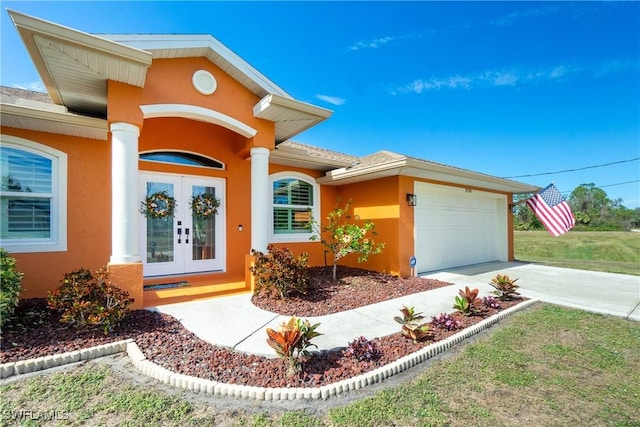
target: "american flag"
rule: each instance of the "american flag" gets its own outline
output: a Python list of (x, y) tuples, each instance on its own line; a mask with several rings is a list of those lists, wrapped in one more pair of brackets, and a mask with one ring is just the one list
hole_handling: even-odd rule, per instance
[(527, 200), (527, 205), (530, 206), (534, 213), (552, 235), (558, 236), (570, 230), (575, 224), (575, 219), (568, 204), (562, 195), (552, 183), (550, 185), (531, 198)]

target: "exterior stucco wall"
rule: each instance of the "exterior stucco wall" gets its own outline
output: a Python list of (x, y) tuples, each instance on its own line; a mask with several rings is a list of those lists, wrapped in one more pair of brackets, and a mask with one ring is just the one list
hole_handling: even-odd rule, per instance
[(58, 149), (68, 155), (67, 198), (67, 251), (61, 252), (29, 253), (15, 253), (11, 255), (17, 259), (17, 270), (26, 273), (22, 283), (23, 291), (20, 298), (43, 297), (50, 291), (58, 287), (64, 274), (82, 267), (94, 270), (107, 265), (111, 251), (111, 191), (109, 186), (111, 169), (109, 142), (2, 127), (1, 133), (16, 136)]

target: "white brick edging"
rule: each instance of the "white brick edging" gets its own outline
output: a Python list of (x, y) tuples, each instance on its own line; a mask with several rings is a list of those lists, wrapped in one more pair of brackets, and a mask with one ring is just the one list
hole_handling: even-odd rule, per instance
[(327, 399), (377, 383), (406, 370), (435, 356), (489, 327), (517, 311), (524, 309), (537, 302), (537, 299), (530, 299), (511, 307), (443, 340), (427, 346), (420, 350), (374, 370), (348, 379), (320, 387), (306, 388), (269, 388), (223, 383), (175, 373), (146, 359), (135, 342), (131, 341), (127, 343), (126, 350), (134, 366), (142, 373), (172, 386), (198, 392), (224, 397), (230, 397), (262, 401), (307, 400)]
[(134, 341), (129, 339), (78, 350), (21, 361), (5, 363), (0, 365), (0, 379), (4, 379), (12, 376), (40, 371), (68, 364), (97, 358), (111, 355), (125, 351), (128, 343)]
[(429, 345), (420, 350), (374, 370), (354, 377), (319, 387), (307, 388), (273, 388), (228, 384), (175, 373), (146, 359), (144, 355), (133, 339), (124, 340), (80, 350), (22, 361), (0, 364), (0, 379), (27, 373), (34, 372), (81, 361), (93, 359), (126, 351), (134, 367), (143, 374), (171, 386), (195, 392), (224, 397), (229, 397), (262, 401), (304, 400), (323, 400), (378, 383), (389, 377), (400, 373), (441, 353), (498, 322), (508, 316), (537, 302), (537, 299), (530, 299), (498, 313), (441, 341)]

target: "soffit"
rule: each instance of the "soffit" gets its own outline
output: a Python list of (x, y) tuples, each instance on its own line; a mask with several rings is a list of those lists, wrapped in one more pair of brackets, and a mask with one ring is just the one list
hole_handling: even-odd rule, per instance
[(95, 117), (106, 118), (107, 98), (107, 79), (140, 87), (144, 85), (147, 70), (151, 63), (151, 54), (92, 35), (13, 11), (8, 11), (34, 63), (53, 102), (67, 107), (70, 111)]
[(108, 126), (106, 120), (77, 115), (68, 112), (65, 107), (43, 102), (17, 98), (1, 95), (0, 100), (0, 121), (3, 126), (20, 129), (24, 129), (48, 133), (65, 135), (100, 140), (107, 140), (108, 134)]
[(332, 111), (295, 100), (273, 94), (269, 94), (259, 101), (253, 108), (254, 117), (271, 121), (275, 123), (275, 142), (278, 144), (329, 118), (332, 114)]

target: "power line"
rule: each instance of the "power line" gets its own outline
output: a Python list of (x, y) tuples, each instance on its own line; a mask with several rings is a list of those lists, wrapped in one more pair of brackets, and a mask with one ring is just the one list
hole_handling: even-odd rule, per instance
[[(635, 183), (640, 182), (640, 178), (639, 180), (628, 181), (619, 183), (604, 185), (600, 186), (596, 186), (593, 188), (603, 188), (621, 185)], [(568, 190), (566, 191), (560, 191), (560, 193), (570, 193), (574, 190)]]
[(532, 177), (546, 175), (550, 175), (562, 173), (572, 172), (602, 167), (618, 164), (630, 162), (640, 160), (640, 157), (631, 159), (618, 161), (604, 164), (598, 165), (589, 166), (580, 168), (563, 170), (560, 171), (532, 174), (516, 176), (506, 177), (502, 177), (505, 179), (510, 179), (528, 177)]

